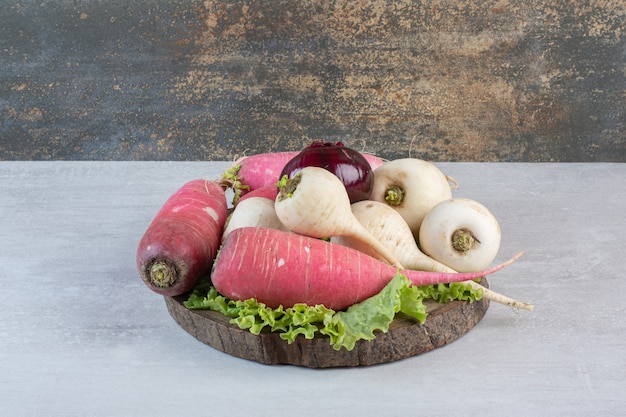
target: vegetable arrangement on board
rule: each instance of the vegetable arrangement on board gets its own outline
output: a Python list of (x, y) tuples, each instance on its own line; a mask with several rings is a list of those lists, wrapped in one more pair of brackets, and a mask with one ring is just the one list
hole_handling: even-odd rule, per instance
[[(358, 152), (339, 143), (315, 141), (300, 152), (285, 152), (253, 155), (239, 159), (217, 181), (195, 180), (186, 184), (167, 200), (142, 237), (137, 250), (137, 264), (141, 279), (154, 291), (165, 296), (188, 295), (184, 305), (190, 309), (211, 309), (231, 318), (231, 322), (256, 334), (269, 329), (291, 344), (299, 334), (311, 339), (318, 334), (328, 336), (333, 349), (353, 349), (357, 340), (372, 340), (378, 331), (386, 332), (397, 313), (403, 313), (423, 323), (427, 316), (424, 300), (472, 302), (483, 298), (519, 309), (532, 310), (533, 306), (498, 293), (481, 285), (478, 280), (513, 263), (522, 253), (501, 264), (490, 267), (500, 248), (500, 228), (498, 222), (485, 206), (473, 200), (452, 197), (450, 181), (433, 163), (414, 158), (386, 161), (372, 155)], [(230, 215), (225, 189), (234, 190)]]

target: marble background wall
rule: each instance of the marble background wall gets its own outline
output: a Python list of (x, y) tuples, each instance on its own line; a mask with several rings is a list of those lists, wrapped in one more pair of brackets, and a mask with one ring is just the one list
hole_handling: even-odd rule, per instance
[(399, 0), (289, 1), (99, 0), (6, 1), (0, 10), (0, 160), (224, 160), (246, 153), (299, 149), (315, 138), (336, 141), (389, 158), (412, 156), (438, 161), (626, 161), (626, 3), (622, 0), (527, 0), (521, 1)]

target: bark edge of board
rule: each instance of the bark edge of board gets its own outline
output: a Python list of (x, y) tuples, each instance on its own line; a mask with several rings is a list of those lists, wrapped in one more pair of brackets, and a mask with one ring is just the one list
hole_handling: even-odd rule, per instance
[[(187, 295), (175, 297), (164, 297), (168, 311), (177, 324), (199, 341), (227, 354), (244, 359), (270, 365), (285, 364), (313, 368), (348, 367), (375, 365), (400, 360), (421, 354), (446, 345), (456, 340), (471, 330), (482, 320), (489, 306), (489, 300), (484, 298), (471, 303), (458, 301), (442, 304), (431, 301), (427, 302), (429, 316), (422, 325), (411, 318), (399, 316), (393, 321), (387, 333), (381, 333), (372, 341), (359, 341), (351, 352), (343, 348), (338, 351), (334, 350), (325, 335), (309, 339), (300, 336), (291, 344), (280, 338), (279, 333), (263, 333), (256, 335), (229, 323), (230, 319), (217, 312), (205, 310), (189, 310), (183, 304)], [(483, 278), (481, 284), (488, 286), (487, 281)]]

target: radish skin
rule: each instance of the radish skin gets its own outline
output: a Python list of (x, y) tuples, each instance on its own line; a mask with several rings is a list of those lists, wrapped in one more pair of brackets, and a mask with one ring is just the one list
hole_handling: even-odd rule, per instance
[[(411, 233), (410, 229), (398, 212), (383, 203), (372, 201), (363, 201), (351, 204), (352, 212), (360, 223), (379, 241), (395, 254), (401, 264), (407, 269), (438, 272), (446, 272), (453, 273), (458, 272), (451, 268), (421, 252)], [(531, 311), (533, 306), (508, 297), (483, 286), (472, 280), (463, 282), (473, 288), (482, 290), (483, 297), (491, 301), (512, 307)], [(331, 242), (351, 247), (367, 254), (371, 252), (370, 248), (343, 236), (336, 236), (331, 238)]]
[[(298, 303), (304, 303), (311, 306), (320, 304), (337, 311), (364, 300), (380, 292), (396, 273), (398, 269), (354, 249), (309, 237), (268, 228), (239, 228), (228, 235), (215, 262), (211, 277), (212, 283), (219, 293), (234, 300), (243, 300), (254, 298), (272, 308), (277, 308), (281, 305), (286, 308)], [(420, 286), (464, 281), (489, 275), (513, 263), (522, 253), (512, 259), (489, 270), (471, 273), (442, 273), (406, 270), (401, 270), (415, 285)]]
[[(241, 191), (242, 196), (250, 191), (270, 185), (275, 185), (279, 180), (280, 174), (287, 163), (293, 158), (301, 152), (299, 151), (284, 151), (286, 152), (264, 153), (247, 156), (238, 159), (231, 165), (230, 169), (239, 167), (237, 174), (240, 183), (250, 188)], [(373, 170), (382, 165), (385, 162), (380, 158), (372, 154), (365, 153), (361, 153), (368, 162)]]
[(419, 228), (424, 217), (436, 204), (452, 197), (448, 178), (433, 163), (415, 158), (403, 158), (390, 161), (374, 170), (374, 185), (370, 196), (370, 200), (380, 201), (389, 205), (400, 213), (409, 226), (417, 242), (418, 238)]
[(278, 182), (280, 173), (287, 162), (300, 152), (277, 152), (275, 153), (265, 153), (245, 156), (235, 161), (232, 165), (234, 167), (239, 166), (238, 176), (241, 183), (249, 187), (250, 191), (269, 185), (274, 185)]
[(223, 188), (215, 182), (202, 179), (196, 179), (188, 182), (169, 197), (150, 224), (139, 242), (136, 255), (136, 261), (139, 274), (145, 284), (156, 293), (168, 296), (180, 295), (190, 290), (202, 276), (209, 272), (220, 244), (222, 231), (227, 215), (227, 200)]
[(264, 227), (277, 229), (287, 231), (288, 229), (281, 223), (276, 214), (274, 206), (274, 201), (263, 197), (251, 197), (240, 201), (235, 207), (233, 211), (227, 220), (222, 237), (223, 241), (229, 233), (238, 228), (245, 227)]
[(235, 208), (239, 203), (249, 198), (256, 197), (263, 197), (268, 199), (275, 200), (278, 193), (278, 189), (275, 183), (271, 185), (269, 185), (259, 188), (255, 189), (241, 196), (234, 204)]
[[(352, 213), (355, 217), (371, 235), (393, 253), (402, 267), (408, 269), (439, 272), (456, 272), (445, 265), (429, 257), (420, 251), (417, 244), (407, 223), (399, 213), (388, 205), (378, 201), (365, 200), (351, 204)], [(331, 238), (331, 242), (352, 247), (374, 257), (369, 245), (363, 245), (347, 236), (335, 236)]]
[(419, 232), (419, 240), (421, 249), (431, 257), (455, 270), (462, 272), (468, 272), (483, 269), (492, 263), (499, 251), (501, 240), (501, 230), (498, 222), (494, 215), (481, 203), (467, 198), (454, 198), (439, 202), (425, 217)]
[(325, 169), (308, 165), (279, 187), (279, 193), (275, 202), (276, 213), (281, 222), (291, 231), (303, 235), (316, 238), (326, 238), (334, 236), (346, 236), (359, 241), (364, 245), (371, 247), (371, 253), (386, 262), (399, 268), (401, 265), (391, 251), (374, 238), (359, 222), (352, 213), (349, 198), (345, 187), (339, 178)]

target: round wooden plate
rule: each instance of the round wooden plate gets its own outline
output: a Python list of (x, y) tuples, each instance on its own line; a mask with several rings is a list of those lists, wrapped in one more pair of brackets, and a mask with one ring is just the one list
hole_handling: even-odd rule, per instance
[[(423, 325), (411, 318), (398, 315), (391, 324), (387, 333), (379, 333), (373, 341), (359, 341), (351, 352), (343, 348), (337, 351), (332, 348), (327, 337), (321, 335), (310, 340), (300, 336), (290, 345), (276, 333), (263, 333), (256, 335), (229, 323), (230, 319), (217, 312), (205, 310), (189, 310), (183, 304), (187, 295), (175, 297), (164, 297), (168, 311), (175, 321), (186, 331), (200, 341), (218, 350), (237, 357), (265, 364), (288, 364), (312, 368), (349, 367), (379, 364), (398, 360), (424, 353), (452, 342), (471, 330), (484, 316), (489, 306), (489, 301), (485, 299), (471, 303), (456, 301), (445, 304), (428, 301), (427, 305), (428, 317)], [(480, 283), (487, 286), (487, 282), (484, 278)]]

